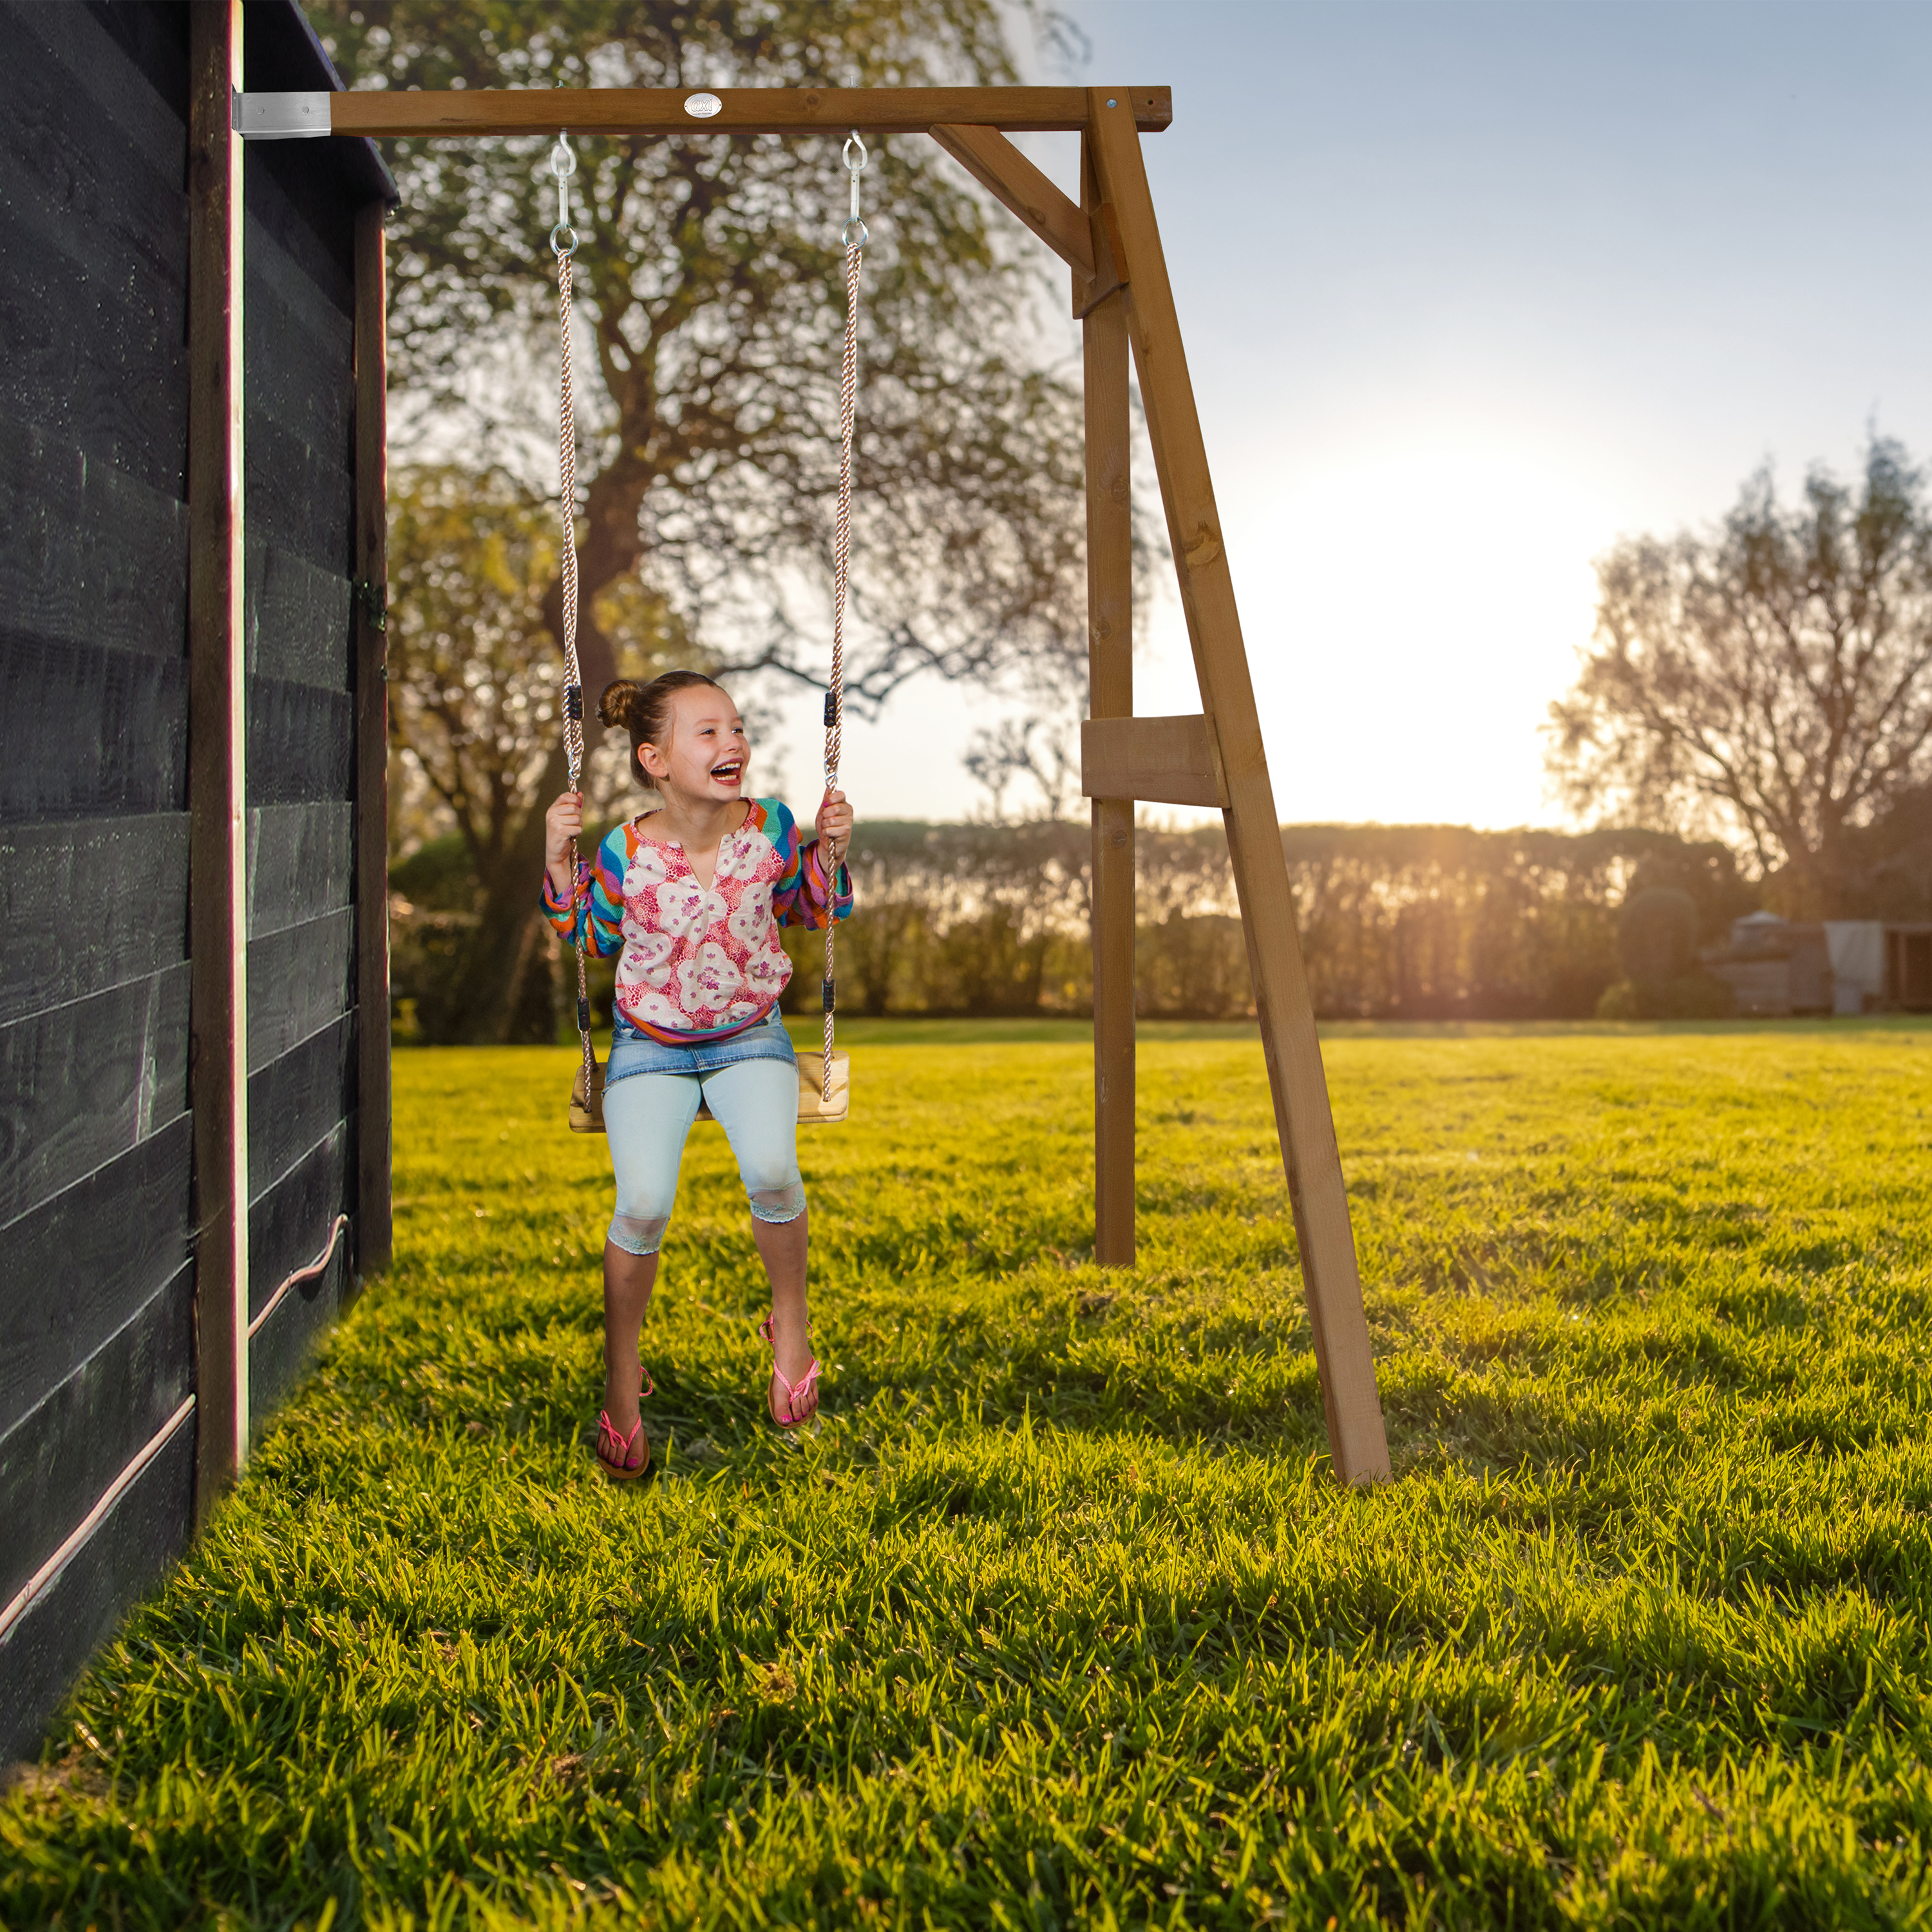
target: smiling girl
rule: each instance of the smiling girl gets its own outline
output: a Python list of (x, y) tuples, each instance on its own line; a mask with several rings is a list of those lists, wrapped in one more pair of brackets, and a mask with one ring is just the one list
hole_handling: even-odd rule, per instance
[(633, 767), (662, 803), (614, 829), (572, 878), (568, 850), (583, 827), (582, 795), (566, 791), (548, 808), (544, 909), (553, 926), (600, 956), (617, 955), (614, 1036), (604, 1078), (604, 1115), (616, 1181), (616, 1205), (604, 1250), (606, 1386), (596, 1454), (614, 1479), (641, 1475), (650, 1457), (640, 1412), (639, 1339), (672, 1206), (683, 1144), (702, 1100), (726, 1132), (749, 1199), (754, 1235), (772, 1288), (772, 1311), (758, 1330), (774, 1355), (766, 1406), (774, 1422), (788, 1428), (816, 1412), (819, 1368), (809, 1347), (806, 1296), (808, 1221), (795, 1145), (798, 1090), (795, 1056), (777, 1004), (792, 970), (776, 932), (782, 924), (818, 928), (851, 912), (850, 882), (843, 866), (854, 818), (842, 791), (830, 791), (818, 811), (815, 839), (802, 842), (793, 815), (779, 800), (745, 796), (749, 747), (742, 720), (728, 694), (708, 677), (688, 670), (609, 686), (598, 706), (604, 724), (630, 733)]

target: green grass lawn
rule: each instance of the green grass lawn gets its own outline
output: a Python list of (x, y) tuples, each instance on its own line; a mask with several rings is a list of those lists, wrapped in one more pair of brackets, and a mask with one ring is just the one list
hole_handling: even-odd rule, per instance
[(202, 1544), (80, 1687), (34, 1775), (0, 1802), (0, 1921), (8, 1926), (675, 1924), (1918, 1925), (1932, 1921), (1932, 1448), (1926, 1438), (1932, 1028), (1844, 1022), (1820, 1028), (1337, 1029), (1327, 1048), (1399, 1480), (1350, 1494), (1333, 1484), (1258, 1045), (1228, 1029), (1148, 1029), (1141, 1058), (1140, 1264), (1120, 1273), (1090, 1264), (1089, 1057), (1074, 1028), (854, 1027), (856, 1119), (805, 1142), (826, 1417), (815, 1432), (782, 1437), (764, 1421), (758, 1273), (722, 1136), (697, 1130), (646, 1340), (658, 1476), (616, 1488), (591, 1461), (600, 1339), (594, 1266), (609, 1208), (603, 1143), (562, 1131), (567, 1052), (415, 1052), (397, 1061), (398, 1264), (354, 1310)]

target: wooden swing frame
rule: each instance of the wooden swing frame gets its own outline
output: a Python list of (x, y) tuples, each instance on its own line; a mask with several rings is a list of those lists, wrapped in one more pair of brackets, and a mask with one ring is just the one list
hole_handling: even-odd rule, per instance
[[(928, 134), (1068, 266), (1084, 340), (1090, 712), (1082, 730), (1082, 791), (1092, 802), (1096, 1260), (1106, 1265), (1130, 1264), (1135, 1252), (1135, 802), (1219, 807), (1224, 818), (1302, 1267), (1334, 1468), (1347, 1484), (1388, 1478), (1390, 1465), (1345, 1186), (1250, 674), (1199, 421), (1140, 143), (1171, 123), (1171, 92), (1165, 88), (1014, 87), (901, 89), (374, 91), (237, 97), (234, 124), (244, 137), (452, 138), (555, 133), (667, 136)], [(1132, 711), (1130, 358), (1140, 388), (1204, 708), (1198, 716), (1143, 718)], [(1006, 138), (1015, 131), (1080, 132), (1082, 198), (1077, 206)]]

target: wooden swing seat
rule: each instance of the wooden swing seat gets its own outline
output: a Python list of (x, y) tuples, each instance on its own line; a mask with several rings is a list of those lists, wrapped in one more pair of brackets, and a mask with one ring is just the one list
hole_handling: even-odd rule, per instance
[[(850, 1083), (849, 1055), (836, 1048), (832, 1054), (830, 1100), (824, 1099), (824, 1054), (818, 1050), (800, 1050), (796, 1054), (799, 1083), (797, 1122), (800, 1125), (840, 1124), (849, 1116)], [(572, 1132), (594, 1133), (605, 1132), (603, 1114), (603, 1067), (595, 1064), (595, 1093), (586, 1099), (585, 1067), (579, 1064), (571, 1094), (568, 1123)], [(715, 1118), (701, 1101), (697, 1118), (710, 1120)]]

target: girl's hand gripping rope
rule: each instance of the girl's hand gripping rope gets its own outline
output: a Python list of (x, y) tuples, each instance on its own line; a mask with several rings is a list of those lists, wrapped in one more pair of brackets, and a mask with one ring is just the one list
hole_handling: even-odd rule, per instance
[(854, 813), (842, 790), (828, 790), (817, 813), (816, 824), (817, 832), (831, 868), (842, 861), (849, 847), (854, 823)]
[(546, 867), (557, 900), (568, 904), (576, 884), (568, 869), (571, 846), (580, 837), (583, 829), (583, 794), (566, 790), (550, 806), (546, 812)]

